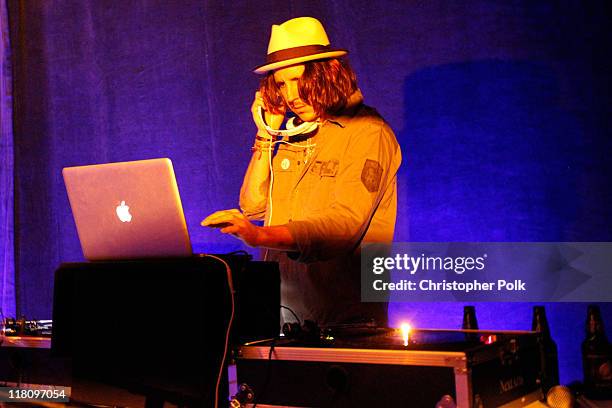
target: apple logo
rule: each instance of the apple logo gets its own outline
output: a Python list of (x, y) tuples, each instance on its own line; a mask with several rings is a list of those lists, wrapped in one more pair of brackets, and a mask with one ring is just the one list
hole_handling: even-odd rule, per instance
[(131, 222), (132, 218), (132, 216), (129, 211), (129, 206), (125, 205), (125, 201), (121, 201), (120, 205), (116, 207), (116, 211), (117, 215), (121, 222)]

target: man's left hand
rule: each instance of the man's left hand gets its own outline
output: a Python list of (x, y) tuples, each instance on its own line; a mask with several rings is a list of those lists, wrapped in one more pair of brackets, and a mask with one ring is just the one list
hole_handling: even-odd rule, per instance
[(260, 227), (253, 224), (237, 209), (229, 209), (215, 212), (204, 219), (201, 223), (202, 226), (206, 226), (214, 228), (219, 228), (222, 233), (233, 235), (240, 239), (249, 246), (254, 247), (258, 245)]

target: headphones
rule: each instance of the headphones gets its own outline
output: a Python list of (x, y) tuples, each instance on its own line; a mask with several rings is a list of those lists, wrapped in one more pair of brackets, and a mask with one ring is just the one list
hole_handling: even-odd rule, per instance
[(305, 320), (302, 326), (298, 323), (284, 323), (282, 327), (282, 331), (285, 337), (291, 339), (296, 339), (307, 342), (314, 343), (318, 343), (320, 339), (321, 331), (319, 327), (316, 322), (309, 320)]
[(319, 122), (303, 122), (299, 125), (295, 125), (294, 122), (296, 118), (294, 117), (289, 118), (286, 123), (286, 129), (284, 130), (271, 128), (265, 121), (264, 110), (262, 106), (258, 106), (258, 114), (256, 119), (262, 127), (264, 127), (268, 134), (274, 136), (289, 137), (301, 134), (307, 134), (312, 132), (316, 130), (319, 126)]

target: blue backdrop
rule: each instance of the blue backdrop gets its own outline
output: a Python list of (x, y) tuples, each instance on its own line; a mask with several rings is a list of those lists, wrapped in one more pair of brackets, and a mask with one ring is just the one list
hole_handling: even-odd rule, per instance
[[(367, 103), (377, 108), (395, 130), (405, 158), (399, 177), (399, 207), (396, 241), (611, 241), (610, 101), (609, 86), (610, 19), (603, 1), (583, 2), (480, 1), (448, 2), (342, 0), (298, 2), (199, 1), (51, 1), (27, 3), (8, 0), (14, 63), (15, 121), (16, 274), (18, 311), (34, 319), (51, 317), (53, 271), (60, 262), (83, 259), (61, 177), (62, 166), (163, 157), (173, 160), (195, 251), (222, 252), (244, 248), (239, 241), (199, 227), (200, 219), (215, 210), (235, 207), (254, 132), (248, 110), (259, 79), (249, 70), (263, 61), (271, 25), (295, 16), (312, 15), (322, 20), (334, 45), (348, 49)], [(563, 382), (580, 378), (579, 343), (584, 335), (585, 304), (548, 304), (552, 330), (560, 349)], [(408, 318), (418, 327), (457, 327), (461, 321), (461, 304), (392, 304), (389, 312), (392, 323)], [(481, 304), (477, 309), (481, 328), (529, 329), (530, 304)], [(612, 306), (602, 305), (610, 330)]]

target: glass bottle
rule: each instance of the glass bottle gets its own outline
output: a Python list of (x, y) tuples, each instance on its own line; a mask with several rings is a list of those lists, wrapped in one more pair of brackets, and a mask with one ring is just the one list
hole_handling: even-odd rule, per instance
[[(475, 307), (473, 306), (464, 306), (463, 313), (463, 317), (462, 330), (478, 330), (478, 325), (476, 316)], [(479, 336), (478, 333), (465, 333), (465, 340), (470, 342), (479, 340)]]
[(541, 377), (543, 392), (547, 393), (550, 388), (559, 384), (558, 352), (558, 348), (551, 335), (547, 319), (544, 306), (534, 306), (533, 310), (532, 331), (540, 333), (539, 344), (540, 342), (541, 370)]
[(599, 306), (595, 305), (589, 305), (587, 310), (586, 329), (586, 337), (581, 346), (583, 367), (585, 394), (587, 397), (595, 399), (603, 399), (612, 398), (612, 367), (609, 342), (606, 336)]

